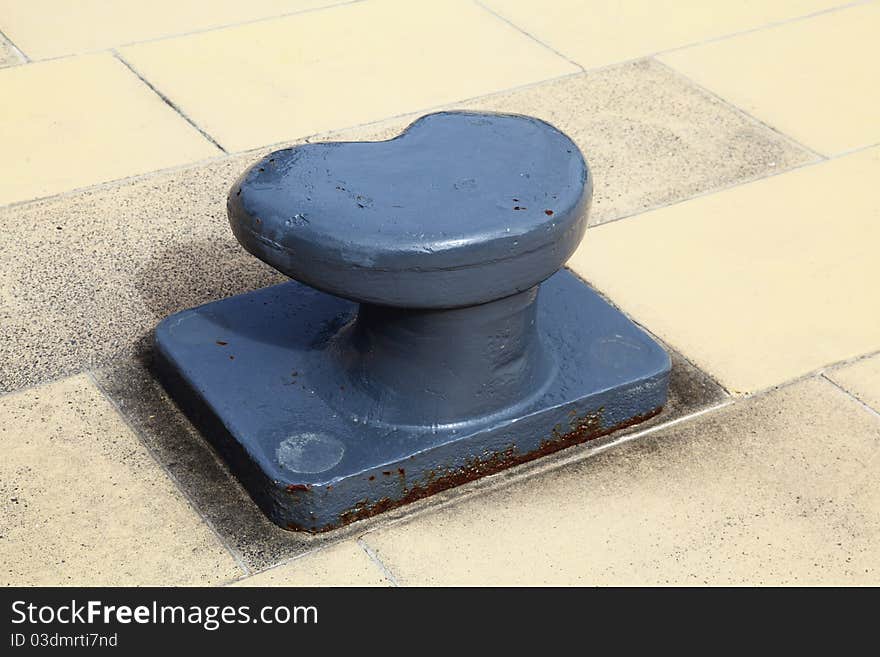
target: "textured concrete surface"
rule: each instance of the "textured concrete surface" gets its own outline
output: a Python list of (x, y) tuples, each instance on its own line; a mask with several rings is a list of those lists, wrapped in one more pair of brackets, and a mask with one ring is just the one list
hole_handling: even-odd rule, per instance
[(826, 381), (813, 379), (716, 411), (517, 484), (365, 535), (364, 539), (400, 584), (421, 584), (875, 584), (880, 583), (880, 506), (875, 474), (880, 458), (880, 419)]
[(167, 105), (120, 62), (108, 53), (83, 57), (10, 67), (0, 70), (0, 142), (0, 205), (51, 195), (81, 187), (212, 157), (221, 152)]
[(667, 54), (661, 60), (772, 126), (825, 155), (831, 155), (880, 142), (880, 122), (877, 109), (880, 104), (880, 39), (880, 4), (875, 2)]
[(880, 354), (827, 372), (824, 375), (848, 391), (857, 398), (880, 413)]
[(880, 241), (880, 201), (875, 191), (880, 171), (880, 148), (873, 148), (592, 229), (568, 265), (607, 294), (628, 313), (716, 377), (731, 392), (750, 392), (777, 385), (828, 365), (880, 350), (880, 297), (865, 285), (880, 276), (877, 246)]
[(530, 0), (481, 0), (485, 5), (536, 38), (585, 67), (592, 68), (759, 27), (778, 21), (783, 21), (844, 4), (839, 0), (775, 0), (764, 2), (657, 2), (653, 0), (620, 0), (613, 2), (584, 3), (580, 0), (559, 0), (549, 3), (534, 2)]
[(189, 585), (217, 583), (241, 576), (243, 571), (108, 402), (83, 375), (0, 398), (0, 507), (0, 585)]
[[(103, 364), (130, 351), (164, 316), (187, 307), (282, 280), (281, 276), (244, 252), (234, 240), (226, 220), (225, 197), (231, 182), (260, 155), (255, 153), (28, 205), (0, 209), (0, 221), (7, 227), (0, 239), (3, 248), (15, 250), (16, 258), (0, 259), (0, 390), (8, 390)], [(544, 84), (466, 105), (473, 108), (536, 114), (558, 125), (576, 140), (589, 158), (597, 182), (591, 221), (599, 222), (638, 212), (644, 207), (673, 201), (720, 186), (794, 166), (809, 159), (810, 155), (709, 97), (657, 64), (643, 62)], [(333, 139), (393, 137), (411, 118), (334, 134)]]
[(416, 4), (405, 0), (371, 0), (276, 20), (124, 48), (121, 55), (228, 150), (239, 150), (302, 137), (330, 129), (366, 122), (455, 100), (464, 99), (577, 71), (575, 66), (467, 0), (423, 0)]
[[(0, 28), (37, 63), (22, 62), (0, 49), (0, 394), (0, 425), (0, 583), (328, 583), (843, 583), (878, 584), (878, 362), (880, 311), (871, 283), (878, 278), (876, 100), (877, 0), (848, 5), (838, 0), (773, 0), (738, 3), (579, 2), (366, 0), (324, 7), (338, 0), (160, 1), (141, 6), (104, 0), (0, 0)], [(598, 285), (611, 301), (674, 347), (670, 403), (663, 413), (643, 425), (486, 478), (328, 534), (314, 537), (282, 531), (265, 518), (150, 374), (148, 336), (159, 319), (177, 310), (283, 280), (236, 245), (225, 218), (225, 195), (233, 179), (274, 142), (391, 137), (417, 116), (444, 106), (536, 114), (563, 128), (582, 146), (595, 174), (594, 226), (569, 266)], [(751, 397), (726, 396), (735, 393), (786, 386)], [(134, 63), (137, 74), (118, 59), (117, 49)]]
[(378, 565), (370, 559), (365, 550), (352, 539), (308, 554), (236, 582), (235, 586), (386, 586), (392, 585)]
[[(677, 74), (649, 59), (573, 76), (464, 103), (443, 106), (450, 109), (468, 109), (526, 114), (544, 119), (564, 131), (578, 144), (588, 161), (595, 181), (590, 223), (597, 224), (722, 187), (783, 170), (816, 159), (813, 155), (746, 117), (733, 108), (695, 87)], [(309, 141), (383, 139), (393, 137), (419, 115), (410, 115), (375, 125), (367, 125), (322, 136)]]
[(102, 364), (135, 348), (164, 316), (193, 305), (283, 280), (282, 276), (243, 251), (233, 237), (226, 219), (225, 196), (233, 180), (256, 156), (252, 155), (103, 189), (97, 189), (29, 205), (0, 209), (0, 222), (6, 227), (0, 239), (0, 249), (16, 256), (0, 258), (0, 391), (13, 389)]
[[(372, 526), (428, 508), (459, 494), (455, 489), (363, 522), (359, 522), (328, 534), (310, 535), (282, 530), (265, 518), (205, 440), (182, 414), (144, 366), (136, 360), (128, 360), (95, 373), (98, 385), (113, 401), (155, 456), (175, 478), (178, 484), (226, 543), (234, 549), (251, 570), (261, 570), (290, 557), (298, 555), (344, 537), (352, 537)], [(520, 476), (553, 460), (573, 458), (620, 436), (681, 417), (700, 409), (723, 402), (727, 396), (717, 384), (674, 352), (669, 402), (662, 413), (646, 423), (588, 444), (576, 447), (465, 487), (467, 491), (492, 485), (511, 476)]]
[(152, 0), (148, 3), (120, 2), (116, 0), (0, 0), (0, 26), (34, 60), (50, 58), (105, 49), (138, 41), (149, 40), (208, 29), (336, 4), (342, 0), (219, 0)]

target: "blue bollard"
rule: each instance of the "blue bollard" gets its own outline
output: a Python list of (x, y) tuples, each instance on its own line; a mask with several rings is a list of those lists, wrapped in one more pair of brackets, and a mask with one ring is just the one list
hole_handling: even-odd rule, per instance
[(249, 252), (295, 280), (174, 314), (158, 325), (155, 336), (157, 370), (169, 391), (213, 443), (266, 514), (282, 527), (316, 532), (328, 530), (632, 424), (656, 414), (665, 403), (670, 362), (664, 350), (587, 285), (562, 268), (584, 235), (593, 182), (580, 150), (567, 136), (541, 120), (513, 115), (443, 112), (424, 116), (390, 141), (310, 144), (274, 152), (247, 170), (234, 185), (228, 199), (229, 220), (236, 238)]

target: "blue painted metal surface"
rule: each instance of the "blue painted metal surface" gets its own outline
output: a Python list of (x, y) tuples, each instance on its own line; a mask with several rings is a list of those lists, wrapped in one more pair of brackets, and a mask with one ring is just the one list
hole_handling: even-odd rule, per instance
[(568, 137), (545, 122), (530, 117), (443, 111), (420, 118), (395, 139), (383, 142), (340, 142), (302, 145), (270, 154), (244, 173), (229, 195), (228, 210), (233, 232), (246, 249), (290, 277), (337, 296), (379, 305), (412, 308), (438, 308), (468, 306), (527, 290), (553, 274), (574, 251), (584, 234), (593, 184), (580, 151)]
[(527, 117), (441, 112), (418, 120), (400, 137), (386, 142), (307, 145), (270, 154), (245, 173), (230, 191), (229, 216), (235, 235), (249, 251), (302, 283), (292, 282), (209, 304), (171, 316), (156, 329), (157, 369), (171, 392), (219, 450), (266, 513), (281, 526), (315, 532), (329, 529), (631, 424), (658, 412), (665, 402), (670, 358), (655, 342), (571, 273), (557, 271), (583, 237), (591, 190), (589, 171), (576, 145), (550, 125)]

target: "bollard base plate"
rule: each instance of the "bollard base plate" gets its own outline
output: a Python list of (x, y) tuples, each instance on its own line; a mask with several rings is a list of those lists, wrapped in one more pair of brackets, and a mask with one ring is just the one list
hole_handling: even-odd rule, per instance
[(647, 419), (658, 412), (666, 402), (670, 360), (663, 348), (568, 270), (562, 270), (542, 284), (538, 302), (538, 328), (559, 369), (550, 386), (520, 416), (494, 420), (490, 417), (449, 425), (424, 427), (365, 424), (326, 403), (311, 382), (326, 360), (321, 348), (327, 338), (353, 318), (358, 305), (292, 281), (173, 314), (157, 327), (155, 337), (156, 372), (171, 395), (220, 453), (260, 507), (277, 524), (290, 530), (326, 531)]

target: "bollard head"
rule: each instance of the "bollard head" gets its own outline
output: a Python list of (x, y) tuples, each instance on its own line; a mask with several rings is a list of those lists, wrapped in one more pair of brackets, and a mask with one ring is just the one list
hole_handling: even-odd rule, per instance
[(360, 302), (411, 308), (452, 308), (487, 302), (529, 289), (552, 275), (568, 260), (583, 236), (592, 192), (590, 172), (577, 146), (563, 133), (543, 121), (525, 116), (463, 112), (440, 112), (419, 118), (399, 136), (387, 141), (308, 144), (271, 153), (247, 170), (233, 186), (228, 197), (229, 219), (235, 236), (248, 251), (290, 277), (331, 294)]

